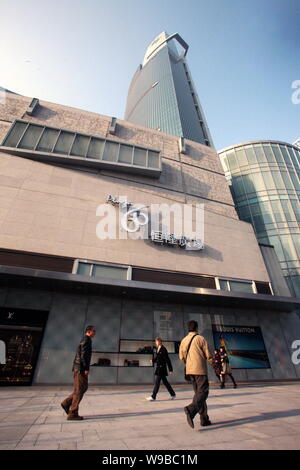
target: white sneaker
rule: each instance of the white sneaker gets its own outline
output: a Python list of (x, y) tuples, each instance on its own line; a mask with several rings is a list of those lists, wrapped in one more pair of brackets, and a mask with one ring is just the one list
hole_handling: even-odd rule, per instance
[(147, 397), (146, 400), (149, 401), (155, 401), (153, 397), (151, 396), (149, 397)]
[(176, 399), (176, 395), (174, 396), (170, 396), (170, 400), (172, 400)]

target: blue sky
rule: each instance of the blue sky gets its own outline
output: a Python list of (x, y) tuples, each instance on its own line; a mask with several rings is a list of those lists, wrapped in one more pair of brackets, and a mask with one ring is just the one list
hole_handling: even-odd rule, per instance
[(292, 83), (300, 78), (300, 0), (294, 0), (138, 0), (46, 0), (0, 0), (1, 23), (0, 36), (0, 86), (25, 95), (117, 117), (123, 119), (128, 87), (138, 64), (142, 61), (146, 48), (156, 35), (165, 30), (170, 33), (178, 32), (190, 46), (187, 57), (190, 69), (217, 149), (245, 141), (257, 139), (273, 139), (291, 142), (300, 136), (300, 104), (292, 103)]

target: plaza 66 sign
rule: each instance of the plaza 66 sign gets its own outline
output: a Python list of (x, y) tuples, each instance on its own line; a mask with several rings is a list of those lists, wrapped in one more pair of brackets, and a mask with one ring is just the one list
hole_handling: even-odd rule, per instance
[(133, 203), (124, 201), (110, 195), (107, 197), (107, 201), (114, 205), (118, 205), (121, 209), (122, 212), (121, 217), (121, 225), (124, 230), (130, 233), (137, 232), (141, 226), (144, 226), (148, 224), (149, 220), (148, 214), (141, 211), (149, 206), (143, 206), (134, 207)]
[[(164, 203), (158, 204), (145, 205), (128, 202), (126, 196), (118, 197), (112, 195), (108, 195), (106, 200), (107, 204), (103, 204), (97, 207), (96, 215), (103, 218), (97, 225), (96, 232), (98, 239), (126, 239), (126, 238), (151, 240), (156, 245), (172, 247), (192, 251), (204, 250), (204, 213), (203, 204), (181, 204), (177, 203), (169, 204)], [(184, 234), (179, 236), (174, 234)]]

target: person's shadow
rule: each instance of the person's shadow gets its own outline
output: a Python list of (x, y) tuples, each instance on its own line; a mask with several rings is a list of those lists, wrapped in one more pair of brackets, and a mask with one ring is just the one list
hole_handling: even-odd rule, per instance
[(258, 415), (249, 417), (218, 422), (216, 424), (209, 427), (204, 427), (205, 431), (215, 430), (217, 429), (221, 429), (249, 424), (258, 423), (262, 421), (272, 421), (280, 418), (284, 418), (296, 416), (300, 416), (300, 409), (293, 410), (289, 410), (285, 411), (273, 412), (262, 413)]
[[(93, 415), (94, 416), (85, 415), (85, 420), (100, 419), (104, 420), (107, 419), (125, 418), (134, 417), (145, 416), (149, 415), (164, 414), (183, 412), (183, 407), (179, 408), (176, 408), (160, 410), (154, 410), (137, 412), (117, 413), (113, 414), (113, 413), (109, 414)], [(235, 405), (229, 404), (211, 405), (209, 408), (210, 410), (213, 409), (229, 407), (231, 408), (234, 406), (246, 405), (250, 403), (238, 403)]]

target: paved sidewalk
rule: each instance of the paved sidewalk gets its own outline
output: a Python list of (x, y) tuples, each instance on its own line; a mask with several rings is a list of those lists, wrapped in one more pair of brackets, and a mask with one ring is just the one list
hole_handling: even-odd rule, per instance
[(186, 449), (198, 450), (215, 449), (300, 449), (300, 382), (286, 384), (242, 385), (236, 389), (232, 389), (230, 383), (225, 390), (212, 387), (208, 401), (209, 414), (214, 426), (201, 428), (198, 416), (195, 420), (195, 429), (191, 429), (187, 424), (183, 407), (191, 402), (192, 392), (189, 386), (175, 386), (178, 398), (174, 401), (170, 401), (167, 393), (162, 386), (156, 402), (148, 402), (144, 399), (151, 391), (151, 387), (143, 386), (91, 386), (81, 403), (80, 412), (86, 419), (80, 422), (68, 422), (59, 402), (71, 391), (71, 387), (6, 387), (0, 389), (0, 450), (19, 449), (98, 449), (110, 450), (123, 449), (173, 450)]

